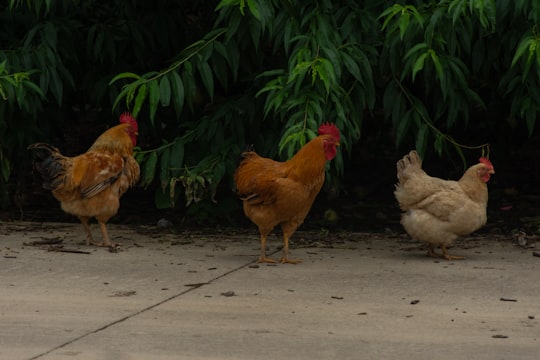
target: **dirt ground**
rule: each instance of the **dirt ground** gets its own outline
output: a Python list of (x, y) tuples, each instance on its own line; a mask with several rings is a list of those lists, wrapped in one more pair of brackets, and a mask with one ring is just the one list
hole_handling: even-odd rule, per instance
[[(531, 359), (537, 357), (540, 338), (539, 272), (540, 264), (540, 243), (533, 238), (485, 233), (476, 234), (457, 243), (450, 254), (467, 256), (464, 261), (447, 261), (425, 257), (425, 248), (398, 231), (367, 233), (330, 230), (320, 231), (299, 231), (293, 238), (291, 255), (304, 259), (300, 265), (278, 264), (273, 266), (254, 263), (260, 250), (256, 230), (214, 229), (186, 230), (143, 225), (109, 225), (111, 239), (122, 245), (112, 251), (80, 244), (85, 239), (79, 224), (2, 221), (0, 227), (0, 359), (267, 359), (291, 357), (298, 359)], [(269, 253), (279, 258), (281, 241), (275, 233), (269, 241)]]

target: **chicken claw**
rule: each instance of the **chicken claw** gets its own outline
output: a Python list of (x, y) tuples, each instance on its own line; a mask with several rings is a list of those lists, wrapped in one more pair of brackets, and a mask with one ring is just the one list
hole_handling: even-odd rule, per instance
[(280, 263), (281, 263), (295, 264), (302, 263), (302, 260), (300, 259), (291, 259), (284, 257), (282, 257), (280, 261)]
[(264, 256), (260, 256), (258, 260), (258, 263), (277, 263), (277, 261), (271, 258), (266, 257)]
[(449, 255), (447, 251), (446, 246), (442, 245), (440, 245), (440, 247), (443, 253), (443, 257), (448, 260), (462, 260), (466, 258), (462, 256), (455, 256)]
[(429, 244), (429, 249), (426, 255), (432, 257), (439, 258), (443, 258), (450, 261), (451, 260), (462, 260), (466, 258), (462, 256), (455, 256), (449, 255), (445, 245), (440, 245), (441, 251), (442, 249), (443, 254), (439, 254), (435, 252), (433, 245)]

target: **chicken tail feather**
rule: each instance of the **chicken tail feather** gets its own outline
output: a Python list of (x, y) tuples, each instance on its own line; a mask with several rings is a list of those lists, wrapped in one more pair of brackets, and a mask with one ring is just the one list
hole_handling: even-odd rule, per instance
[(53, 190), (59, 185), (58, 183), (62, 179), (61, 175), (65, 173), (64, 163), (60, 160), (66, 158), (59, 152), (58, 148), (45, 143), (36, 143), (28, 146), (27, 150), (34, 150), (34, 169), (40, 174), (43, 181), (42, 187), (47, 190)]
[(400, 160), (396, 163), (397, 171), (397, 176), (399, 183), (403, 183), (407, 178), (406, 174), (409, 170), (413, 169), (417, 170), (421, 170), (422, 166), (422, 161), (416, 151), (412, 150)]

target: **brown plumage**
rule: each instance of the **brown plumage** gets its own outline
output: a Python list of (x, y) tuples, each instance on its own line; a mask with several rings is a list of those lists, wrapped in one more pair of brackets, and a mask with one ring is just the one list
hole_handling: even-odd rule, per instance
[[(487, 159), (481, 157), (479, 163), (468, 168), (459, 181), (445, 180), (427, 175), (422, 169), (422, 162), (416, 151), (413, 150), (397, 162), (397, 174), (398, 182), (395, 188), (394, 194), (403, 212), (401, 219), (401, 223), (409, 235), (416, 240), (427, 242), (429, 246), (428, 255), (437, 257), (441, 256), (449, 260), (464, 258), (449, 255), (447, 249), (457, 237), (467, 235), (483, 226), (487, 219), (486, 210), (488, 199), (487, 183), (494, 172), (493, 164)], [(436, 254), (434, 250), (435, 246), (441, 247), (442, 255)]]
[(95, 245), (111, 246), (106, 227), (107, 221), (117, 213), (120, 204), (119, 199), (126, 191), (138, 181), (140, 173), (139, 165), (133, 157), (133, 148), (136, 143), (138, 124), (129, 114), (123, 114), (120, 119), (121, 124), (109, 129), (99, 136), (86, 153), (73, 157), (63, 156), (56, 147), (43, 143), (31, 144), (28, 149), (35, 151), (34, 167), (43, 179), (43, 188), (51, 190), (54, 197), (59, 200), (64, 211), (79, 217), (87, 235), (86, 244), (94, 244), (89, 225), (89, 219), (94, 216), (99, 223), (103, 238), (103, 242)]
[(289, 238), (303, 222), (324, 182), (326, 161), (335, 157), (340, 138), (339, 131), (334, 125), (323, 124), (319, 129), (319, 135), (304, 146), (296, 155), (286, 162), (280, 162), (260, 156), (251, 150), (243, 153), (241, 162), (234, 175), (238, 194), (243, 202), (244, 212), (249, 219), (257, 225), (261, 238), (261, 254), (258, 262), (276, 262), (269, 258), (265, 255), (267, 236), (275, 226), (280, 225), (283, 232), (284, 247), (281, 263), (297, 263), (302, 261), (288, 258), (288, 246)]

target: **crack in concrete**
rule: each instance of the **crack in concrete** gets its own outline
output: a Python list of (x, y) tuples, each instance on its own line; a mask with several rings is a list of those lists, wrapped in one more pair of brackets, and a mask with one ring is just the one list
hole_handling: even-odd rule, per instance
[[(124, 322), (139, 315), (149, 311), (163, 304), (180, 297), (204, 286), (209, 285), (216, 281), (251, 265), (257, 261), (255, 260), (249, 262), (213, 278), (206, 282), (202, 282), (185, 290), (160, 301), (144, 308), (136, 312), (130, 314), (96, 329), (83, 334), (52, 348), (47, 351), (27, 359), (29, 360), (33, 360), (41, 358), (45, 356), (87, 337), (105, 330), (113, 326)], [(281, 250), (276, 250), (270, 255), (274, 254)]]

